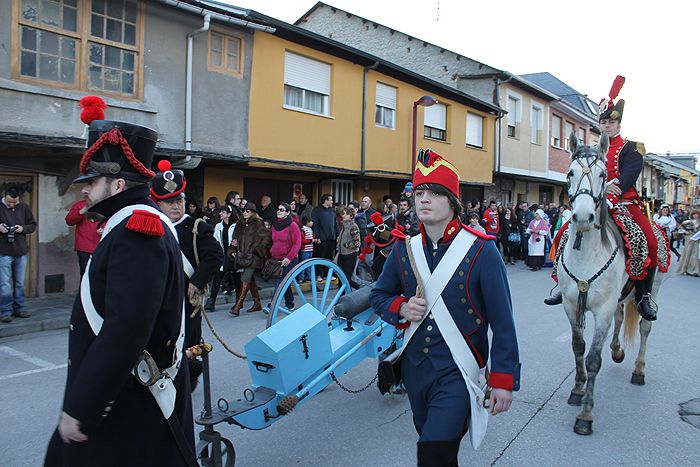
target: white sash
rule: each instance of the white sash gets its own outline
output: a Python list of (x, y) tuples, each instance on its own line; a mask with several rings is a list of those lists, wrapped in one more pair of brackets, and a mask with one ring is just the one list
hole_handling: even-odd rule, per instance
[[(183, 296), (183, 303), (181, 315), (180, 329), (176, 343), (173, 358), (173, 364), (162, 372), (168, 376), (159, 380), (154, 384), (148, 387), (166, 419), (170, 418), (173, 411), (176, 397), (176, 390), (173, 381), (179, 369), (182, 358), (182, 348), (184, 341), (185, 311)], [(86, 318), (93, 332), (97, 336), (101, 329), (104, 319), (100, 316), (95, 307), (91, 295), (89, 273), (92, 257), (88, 262), (81, 282), (80, 291), (81, 301)], [(138, 204), (124, 207), (110, 218), (105, 225), (100, 241), (104, 240), (114, 227), (133, 214), (134, 210), (144, 210), (159, 216), (169, 229), (173, 236), (178, 239), (177, 233), (171, 221), (163, 213), (148, 205)], [(183, 262), (187, 259), (182, 254)]]
[[(457, 235), (438, 265), (431, 275), (425, 255), (421, 235), (411, 238), (411, 244), (417, 271), (424, 283), (425, 297), (428, 303), (427, 312), (431, 312), (440, 332), (449, 348), (453, 358), (462, 375), (470, 395), (471, 415), (469, 425), (469, 433), (472, 446), (477, 450), (486, 432), (489, 415), (483, 404), (484, 400), (484, 393), (483, 389), (486, 385), (486, 380), (484, 372), (479, 366), (473, 354), (456, 325), (442, 298), (441, 293), (477, 237), (465, 230), (461, 230)], [(441, 268), (446, 261), (449, 267)], [(453, 246), (456, 251), (450, 253)]]

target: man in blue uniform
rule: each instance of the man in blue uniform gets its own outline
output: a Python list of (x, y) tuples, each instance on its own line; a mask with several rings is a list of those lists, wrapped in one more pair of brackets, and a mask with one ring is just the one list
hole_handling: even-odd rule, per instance
[[(172, 169), (169, 161), (163, 160), (158, 163), (159, 171), (151, 183), (151, 197), (157, 202), (158, 206), (174, 225), (183, 256), (185, 287), (186, 294), (185, 301), (186, 318), (185, 325), (185, 349), (197, 345), (201, 340), (201, 310), (207, 286), (224, 261), (223, 250), (214, 236), (214, 228), (205, 221), (193, 218), (185, 212), (185, 190), (187, 183), (183, 171), (178, 169)], [(199, 376), (202, 372), (202, 362), (195, 358), (189, 358), (188, 362), (191, 386), (194, 392)]]
[(188, 368), (180, 364), (184, 347), (183, 272), (182, 257), (172, 225), (149, 198), (148, 182), (156, 175), (150, 169), (158, 134), (154, 130), (122, 122), (96, 120), (90, 122), (89, 147), (80, 163), (81, 175), (75, 182), (86, 183), (82, 191), (87, 200), (88, 213), (97, 213), (108, 219), (101, 239), (82, 279), (81, 291), (76, 298), (70, 320), (67, 380), (59, 423), (49, 444), (45, 461), (46, 466), (195, 466), (193, 427)]
[[(370, 296), (371, 305), (384, 320), (406, 331), (401, 359), (401, 372), (413, 413), (414, 424), (419, 435), (417, 453), (419, 466), (456, 466), (460, 441), (469, 428), (482, 434), (470, 433), (472, 444), (478, 446), (485, 429), (483, 402), (473, 384), (474, 373), (484, 369), (489, 358), (488, 327), (493, 331), (490, 355), (491, 362), (490, 385), (492, 389), (489, 408), (492, 415), (509, 410), (512, 399), (512, 391), (520, 389), (520, 367), (517, 340), (505, 268), (493, 238), (462, 225), (459, 221), (459, 174), (452, 164), (429, 149), (419, 157), (413, 181), (416, 214), (419, 218), (421, 236), (410, 241), (397, 241)], [(425, 289), (425, 299), (417, 295), (416, 270)]]

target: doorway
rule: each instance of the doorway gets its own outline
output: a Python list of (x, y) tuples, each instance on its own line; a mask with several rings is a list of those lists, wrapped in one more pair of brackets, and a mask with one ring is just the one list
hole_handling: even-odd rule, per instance
[(28, 297), (34, 297), (37, 293), (38, 233), (39, 226), (38, 219), (38, 197), (35, 189), (37, 186), (37, 179), (35, 175), (27, 174), (20, 174), (0, 173), (0, 196), (4, 196), (5, 189), (10, 185), (15, 185), (21, 190), (20, 201), (30, 207), (31, 210), (37, 223), (37, 231), (27, 236), (27, 240), (29, 251), (26, 271), (24, 280), (25, 286), (25, 295)]

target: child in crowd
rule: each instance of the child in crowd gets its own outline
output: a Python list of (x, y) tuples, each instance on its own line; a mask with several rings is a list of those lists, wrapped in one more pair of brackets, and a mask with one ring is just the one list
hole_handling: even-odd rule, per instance
[[(314, 236), (312, 228), (313, 226), (313, 220), (309, 217), (304, 216), (302, 219), (302, 246), (300, 254), (300, 260), (303, 261), (312, 258), (314, 248)], [(307, 269), (302, 272), (301, 283), (311, 280), (310, 269)]]

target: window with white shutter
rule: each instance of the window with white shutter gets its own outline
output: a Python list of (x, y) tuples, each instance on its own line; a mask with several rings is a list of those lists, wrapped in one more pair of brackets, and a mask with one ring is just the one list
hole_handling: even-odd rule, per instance
[(531, 143), (536, 144), (541, 144), (541, 137), (543, 126), (543, 107), (533, 104), (531, 108)]
[(483, 117), (479, 115), (468, 112), (466, 122), (466, 144), (472, 146), (483, 148)]
[(554, 115), (553, 114), (551, 122), (551, 143), (553, 147), (560, 148), (561, 146), (561, 131), (562, 121), (561, 117)]
[(383, 84), (378, 82), (376, 85), (376, 103), (375, 120), (376, 126), (386, 128), (395, 129), (395, 124), (397, 93), (397, 88)]
[(566, 123), (565, 121), (565, 128), (563, 136), (564, 140), (564, 146), (567, 151), (570, 151), (569, 142), (569, 138), (574, 131), (575, 131), (575, 127), (573, 123), (567, 121)]
[(330, 87), (331, 65), (290, 52), (285, 52), (285, 73), (284, 77), (285, 101), (285, 107), (329, 116), (329, 105)]
[(438, 103), (432, 106), (424, 107), (424, 136), (442, 141), (446, 141), (446, 123), (447, 105)]
[(513, 96), (509, 95), (507, 100), (508, 122), (508, 131), (507, 135), (510, 137), (516, 138), (518, 134), (517, 130), (518, 128), (518, 124), (520, 121), (520, 100)]

